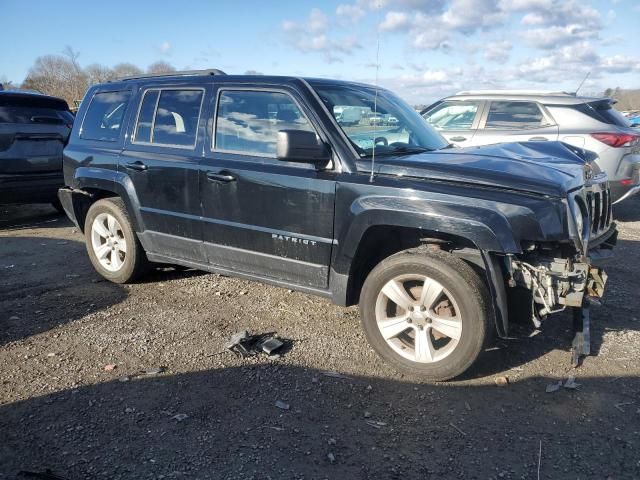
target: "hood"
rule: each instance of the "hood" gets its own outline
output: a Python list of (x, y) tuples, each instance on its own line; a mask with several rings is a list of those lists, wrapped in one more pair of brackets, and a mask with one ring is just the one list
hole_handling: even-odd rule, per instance
[[(376, 157), (376, 174), (423, 178), (460, 183), (466, 183), (559, 197), (565, 197), (567, 193), (582, 186), (584, 182), (585, 163), (589, 161), (588, 152), (572, 147), (561, 142), (519, 142), (467, 148), (454, 148), (416, 154), (385, 155)], [(370, 171), (370, 159), (358, 161), (358, 169), (362, 171)]]

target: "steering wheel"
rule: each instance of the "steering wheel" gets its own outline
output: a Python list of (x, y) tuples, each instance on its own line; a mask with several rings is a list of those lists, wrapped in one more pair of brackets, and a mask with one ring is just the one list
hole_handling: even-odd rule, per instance
[(375, 137), (374, 144), (376, 145), (381, 144), (384, 146), (388, 146), (388, 140), (384, 137), (377, 137), (376, 139)]

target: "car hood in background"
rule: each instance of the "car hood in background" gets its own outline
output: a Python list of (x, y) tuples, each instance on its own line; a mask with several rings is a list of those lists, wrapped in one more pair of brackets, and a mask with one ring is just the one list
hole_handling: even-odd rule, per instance
[[(585, 162), (591, 160), (589, 152), (558, 142), (523, 142), (500, 144), (480, 147), (454, 148), (416, 154), (383, 155), (376, 157), (375, 168), (377, 174), (396, 175), (453, 182), (466, 183), (559, 197), (565, 197), (568, 192), (582, 186), (584, 182)], [(358, 161), (358, 170), (363, 171), (371, 171), (371, 158)]]

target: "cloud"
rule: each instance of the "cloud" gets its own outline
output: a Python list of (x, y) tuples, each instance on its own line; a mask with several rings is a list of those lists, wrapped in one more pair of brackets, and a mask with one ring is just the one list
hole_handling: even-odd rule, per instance
[(312, 8), (307, 25), (311, 32), (324, 32), (327, 28), (329, 24), (327, 16), (323, 12), (317, 8)]
[(565, 26), (551, 26), (543, 28), (537, 28), (524, 31), (521, 35), (527, 44), (533, 47), (544, 49), (555, 49), (562, 45), (578, 42), (598, 37), (598, 31), (588, 29), (580, 25), (569, 25)]
[(606, 75), (640, 72), (640, 58), (618, 55), (601, 57), (587, 41), (579, 44), (562, 47), (548, 55), (525, 60), (517, 66), (515, 74), (517, 78), (540, 83), (562, 83), (570, 79), (578, 79), (591, 72), (591, 78), (602, 78)]
[(622, 55), (615, 55), (610, 57), (602, 58), (599, 63), (599, 69), (603, 72), (613, 74), (636, 72), (640, 72), (640, 58), (633, 58)]
[(382, 31), (394, 31), (406, 28), (409, 24), (409, 18), (408, 14), (404, 12), (391, 11), (386, 13), (384, 20), (380, 23), (379, 28)]
[(286, 20), (282, 23), (282, 28), (285, 33), (287, 42), (294, 48), (303, 53), (318, 53), (323, 55), (326, 62), (330, 63), (343, 62), (342, 56), (352, 54), (354, 50), (361, 48), (356, 35), (341, 36), (330, 35), (329, 32), (330, 23), (328, 17), (319, 9), (313, 8), (305, 21), (301, 22)]
[(598, 29), (602, 29), (602, 16), (599, 11), (588, 5), (583, 2), (578, 2), (575, 0), (567, 0), (565, 1), (556, 1), (551, 5), (540, 7), (530, 7), (531, 11), (524, 16), (521, 21), (522, 24), (532, 26), (558, 26), (581, 25), (587, 28)]
[(510, 41), (505, 40), (488, 43), (484, 49), (484, 56), (487, 60), (499, 63), (505, 63), (509, 59), (510, 53), (513, 47)]
[(167, 56), (171, 55), (171, 51), (172, 49), (171, 44), (167, 41), (165, 41), (156, 47), (159, 53), (160, 53)]
[(336, 9), (336, 14), (341, 20), (349, 22), (354, 23), (358, 22), (361, 18), (365, 16), (366, 12), (362, 7), (356, 4), (339, 4)]

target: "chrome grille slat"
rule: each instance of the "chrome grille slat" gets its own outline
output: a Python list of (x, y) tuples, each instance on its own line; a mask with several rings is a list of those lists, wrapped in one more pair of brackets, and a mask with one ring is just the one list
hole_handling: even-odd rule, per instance
[(590, 222), (591, 238), (597, 238), (608, 230), (612, 222), (612, 208), (610, 190), (606, 181), (598, 182), (596, 178), (595, 181), (586, 185), (585, 199)]

